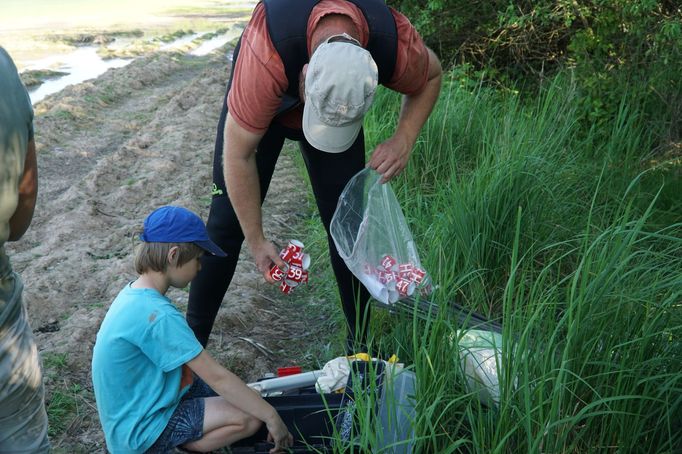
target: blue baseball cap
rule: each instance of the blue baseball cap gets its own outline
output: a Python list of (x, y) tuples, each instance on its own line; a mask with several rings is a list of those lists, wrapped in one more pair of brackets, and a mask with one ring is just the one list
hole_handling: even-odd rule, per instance
[(209, 238), (204, 224), (200, 217), (191, 211), (182, 207), (172, 206), (163, 206), (158, 208), (148, 215), (144, 222), (143, 231), (139, 238), (145, 242), (180, 243), (193, 243), (215, 256), (225, 257), (227, 254), (214, 243)]

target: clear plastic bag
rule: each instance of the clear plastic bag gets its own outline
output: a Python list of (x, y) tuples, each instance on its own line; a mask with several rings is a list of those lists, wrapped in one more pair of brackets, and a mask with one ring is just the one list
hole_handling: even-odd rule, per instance
[[(456, 330), (450, 336), (449, 341), (454, 343), (456, 338), (459, 349), (459, 357), (469, 390), (476, 395), (481, 403), (490, 407), (498, 407), (501, 399), (501, 379), (505, 374), (503, 363), (503, 352), (507, 352), (511, 348), (513, 354), (516, 350), (516, 344), (503, 343), (503, 336), (501, 332), (472, 329), (466, 330)], [(518, 378), (513, 376), (511, 385), (513, 390), (518, 386)]]
[(380, 183), (381, 175), (371, 169), (364, 169), (352, 178), (345, 188), (341, 195), (330, 226), (331, 234), (339, 253), (352, 273), (361, 281), (376, 300), (384, 304), (391, 304), (403, 298), (411, 296), (417, 292), (427, 295), (431, 290), (431, 283), (428, 275), (421, 265), (414, 241), (400, 206), (390, 185)]
[(458, 331), (456, 335), (459, 337), (460, 356), (464, 373), (467, 379), (467, 384), (470, 390), (477, 393), (480, 402), (489, 406), (498, 406), (500, 401), (500, 388), (498, 372), (501, 372), (502, 335), (491, 331), (469, 330), (462, 333)]

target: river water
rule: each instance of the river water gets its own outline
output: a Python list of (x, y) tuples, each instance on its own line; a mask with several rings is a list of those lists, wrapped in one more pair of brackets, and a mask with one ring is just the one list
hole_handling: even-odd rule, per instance
[[(97, 54), (98, 46), (88, 46), (79, 48), (70, 53), (46, 58), (29, 63), (25, 69), (29, 70), (50, 69), (59, 71), (67, 74), (46, 81), (36, 88), (29, 90), (31, 101), (34, 105), (41, 101), (47, 96), (58, 92), (68, 86), (80, 83), (97, 77), (112, 68), (122, 68), (134, 60), (133, 58), (125, 58), (103, 59)], [(191, 56), (204, 56), (223, 46), (238, 36), (241, 31), (233, 27), (226, 33), (207, 40), (188, 52)], [(208, 32), (186, 35), (162, 46), (160, 51), (170, 51), (180, 49)], [(114, 42), (111, 46), (118, 46)]]
[[(206, 21), (216, 23), (215, 29), (223, 28), (228, 24), (234, 24), (234, 11), (245, 11), (244, 18), (257, 2), (252, 0), (118, 0), (113, 2), (109, 0), (0, 0), (0, 43), (12, 56), (20, 71), (49, 69), (67, 73), (63, 76), (47, 80), (42, 84), (30, 90), (31, 99), (34, 104), (70, 85), (76, 84), (97, 77), (109, 69), (122, 67), (132, 62), (134, 58), (117, 58), (104, 60), (97, 55), (97, 48), (93, 46), (79, 47), (64, 53), (63, 48), (53, 54), (49, 53), (50, 35), (76, 33), (82, 30), (115, 30), (142, 29), (151, 36), (167, 33), (172, 24), (178, 24), (175, 30), (182, 28), (192, 29), (196, 23), (202, 31), (213, 28), (205, 26)], [(210, 53), (238, 36), (240, 30), (233, 27), (225, 34), (191, 46), (192, 41), (204, 35), (207, 31), (189, 34), (161, 46), (160, 51), (187, 49), (190, 55), (201, 56)], [(108, 47), (119, 50), (133, 43), (134, 38), (118, 38)], [(54, 55), (47, 58), (41, 58), (45, 55)]]
[(95, 78), (111, 68), (120, 68), (130, 63), (133, 59), (115, 59), (103, 60), (97, 53), (97, 47), (87, 47), (78, 49), (70, 53), (56, 57), (52, 57), (32, 63), (27, 69), (42, 69), (51, 68), (68, 74), (56, 78), (47, 80), (36, 88), (28, 91), (34, 105), (49, 95), (58, 92), (67, 86), (77, 84), (87, 80)]

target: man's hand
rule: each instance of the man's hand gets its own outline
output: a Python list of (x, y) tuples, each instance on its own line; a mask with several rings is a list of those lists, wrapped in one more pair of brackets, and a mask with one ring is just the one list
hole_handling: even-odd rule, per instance
[(258, 270), (263, 274), (265, 280), (274, 285), (276, 282), (269, 274), (271, 267), (276, 264), (280, 269), (285, 270), (286, 266), (285, 262), (280, 258), (277, 250), (272, 242), (265, 239), (256, 244), (249, 244), (250, 250)]
[(373, 152), (367, 167), (372, 168), (382, 175), (381, 184), (385, 183), (401, 173), (406, 166), (410, 156), (412, 147), (408, 140), (400, 135), (396, 134), (384, 142), (378, 145)]
[(273, 454), (284, 452), (293, 445), (293, 437), (284, 423), (277, 413), (274, 413), (273, 417), (266, 421), (266, 425), (268, 432), (267, 440), (275, 445), (269, 452)]
[(431, 50), (427, 48), (429, 55), (428, 79), (424, 87), (418, 92), (404, 96), (397, 127), (393, 136), (385, 142), (376, 147), (367, 166), (376, 170), (382, 175), (381, 184), (387, 182), (402, 172), (406, 166), (419, 132), (429, 116), (437, 100), (440, 91), (442, 71), (438, 58)]

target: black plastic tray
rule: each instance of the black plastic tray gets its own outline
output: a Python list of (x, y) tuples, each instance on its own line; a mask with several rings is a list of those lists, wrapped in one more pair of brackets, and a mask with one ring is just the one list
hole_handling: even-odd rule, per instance
[[(289, 452), (298, 453), (332, 453), (331, 440), (335, 432), (338, 434), (348, 430), (349, 421), (353, 421), (352, 413), (354, 406), (349, 404), (353, 401), (353, 385), (364, 392), (371, 389), (378, 390), (382, 385), (383, 362), (373, 364), (374, 370), (370, 373), (367, 363), (360, 361), (352, 362), (353, 372), (343, 393), (318, 394), (313, 386), (290, 391), (283, 395), (264, 397), (276, 409), (294, 438), (294, 445)], [(238, 441), (230, 447), (233, 454), (266, 454), (274, 445), (267, 442), (267, 430), (263, 425), (258, 432), (252, 436)], [(369, 386), (369, 381), (373, 377), (377, 386)]]

